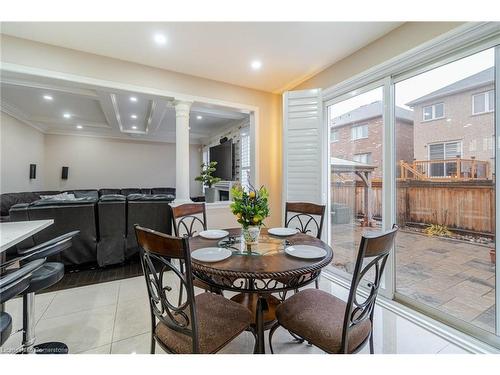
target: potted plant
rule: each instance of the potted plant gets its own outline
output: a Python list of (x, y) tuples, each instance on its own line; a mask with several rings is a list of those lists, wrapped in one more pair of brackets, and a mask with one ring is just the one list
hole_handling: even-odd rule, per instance
[(257, 190), (251, 186), (247, 192), (239, 184), (232, 187), (231, 192), (233, 198), (233, 202), (230, 207), (233, 214), (236, 215), (238, 223), (241, 224), (242, 228), (243, 238), (247, 244), (254, 244), (258, 242), (261, 228), (264, 219), (268, 217), (270, 213), (268, 202), (268, 192), (264, 186)]
[(211, 203), (215, 202), (215, 196), (216, 190), (212, 186), (222, 180), (218, 177), (215, 177), (212, 175), (216, 170), (217, 161), (213, 161), (208, 163), (202, 163), (201, 168), (200, 176), (196, 177), (195, 180), (201, 182), (205, 187), (205, 200), (207, 203)]

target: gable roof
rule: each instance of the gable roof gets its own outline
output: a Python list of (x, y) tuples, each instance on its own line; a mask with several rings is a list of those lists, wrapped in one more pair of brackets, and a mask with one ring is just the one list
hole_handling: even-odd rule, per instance
[(494, 67), (492, 67), (453, 83), (447, 86), (441, 88), (426, 95), (416, 99), (406, 104), (407, 106), (412, 107), (418, 104), (429, 100), (446, 96), (455, 93), (487, 85), (494, 81)]
[[(382, 116), (383, 110), (383, 105), (382, 101), (377, 101), (370, 104), (361, 106), (355, 109), (340, 116), (333, 118), (331, 122), (331, 127), (339, 127), (348, 124), (361, 122), (370, 119)], [(409, 122), (413, 122), (413, 112), (409, 110), (405, 109), (401, 107), (396, 107), (396, 118)]]

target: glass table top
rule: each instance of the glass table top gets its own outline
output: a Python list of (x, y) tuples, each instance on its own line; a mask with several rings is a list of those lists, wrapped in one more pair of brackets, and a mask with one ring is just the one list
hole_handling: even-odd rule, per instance
[(261, 234), (258, 243), (254, 244), (248, 244), (243, 240), (242, 236), (230, 236), (218, 242), (218, 246), (232, 250), (234, 255), (249, 256), (266, 256), (273, 255), (284, 252), (285, 247), (291, 245), (292, 243), (286, 239), (272, 237), (266, 234)]

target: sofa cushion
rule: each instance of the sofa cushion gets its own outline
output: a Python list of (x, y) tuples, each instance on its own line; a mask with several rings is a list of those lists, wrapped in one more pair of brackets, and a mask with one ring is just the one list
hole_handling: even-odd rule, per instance
[(151, 194), (170, 194), (174, 196), (175, 197), (176, 190), (175, 188), (167, 187), (160, 187), (156, 188), (152, 188), (151, 190)]
[(106, 195), (102, 195), (99, 199), (100, 202), (113, 201), (125, 201), (126, 199), (127, 198), (123, 195), (119, 194), (110, 194)]
[(128, 201), (170, 201), (176, 198), (171, 195), (165, 194), (157, 194), (153, 195), (143, 194), (130, 194), (126, 197)]
[(5, 193), (0, 195), (1, 207), (0, 211), (2, 216), (8, 216), (10, 208), (16, 204), (23, 203), (30, 203), (41, 198), (39, 196), (36, 192), (23, 192), (19, 193)]
[(34, 207), (45, 206), (57, 206), (72, 205), (89, 204), (96, 203), (98, 199), (94, 199), (90, 197), (85, 198), (62, 199), (41, 199), (31, 203), (30, 206)]
[(122, 188), (120, 194), (127, 196), (133, 194), (144, 194), (141, 190), (140, 188), (124, 188), (123, 190)]
[(102, 188), (104, 189), (99, 189), (98, 192), (99, 196), (105, 195), (116, 194), (121, 194), (121, 189), (107, 188)]

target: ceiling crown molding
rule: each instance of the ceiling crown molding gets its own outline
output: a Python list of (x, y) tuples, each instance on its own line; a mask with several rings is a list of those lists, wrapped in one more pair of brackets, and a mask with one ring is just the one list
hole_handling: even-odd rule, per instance
[(7, 114), (21, 122), (36, 129), (37, 130), (45, 134), (47, 130), (47, 128), (39, 125), (35, 122), (28, 116), (16, 107), (3, 101), (0, 102), (1, 111)]

